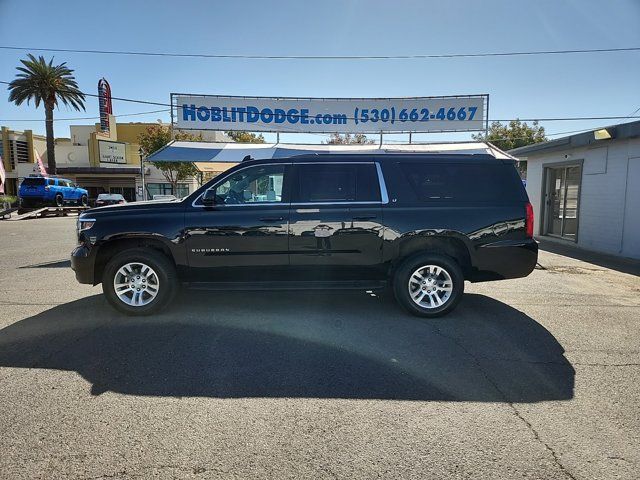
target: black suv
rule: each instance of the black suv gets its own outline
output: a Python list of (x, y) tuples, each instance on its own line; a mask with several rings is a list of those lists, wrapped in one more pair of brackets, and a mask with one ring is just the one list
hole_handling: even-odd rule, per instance
[(331, 155), (308, 155), (268, 160), (247, 160), (220, 175), (181, 201), (141, 202), (91, 209), (80, 216), (78, 222), (78, 242), (70, 258), (79, 283), (100, 284), (110, 303), (122, 313), (143, 315), (158, 311), (171, 301), (181, 282), (196, 288), (231, 290), (296, 289), (375, 289), (390, 284), (400, 305), (415, 315), (433, 317), (450, 312), (462, 298), (465, 279), (473, 282), (524, 277), (536, 267), (538, 246), (533, 237), (533, 212), (513, 162), (486, 155), (395, 154), (363, 155)]

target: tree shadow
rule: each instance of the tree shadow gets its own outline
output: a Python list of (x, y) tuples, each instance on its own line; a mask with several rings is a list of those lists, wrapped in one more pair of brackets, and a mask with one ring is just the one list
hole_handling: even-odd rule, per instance
[(99, 294), (52, 308), (0, 330), (0, 366), (76, 371), (92, 384), (93, 395), (109, 391), (135, 395), (222, 397), (296, 397), (501, 402), (531, 402), (572, 399), (575, 371), (563, 355), (564, 349), (546, 329), (522, 312), (487, 296), (467, 294), (456, 311), (440, 320), (423, 320), (406, 315), (391, 300), (361, 293), (327, 294), (308, 292), (186, 292), (167, 311), (153, 317), (137, 318), (121, 316), (110, 308)]

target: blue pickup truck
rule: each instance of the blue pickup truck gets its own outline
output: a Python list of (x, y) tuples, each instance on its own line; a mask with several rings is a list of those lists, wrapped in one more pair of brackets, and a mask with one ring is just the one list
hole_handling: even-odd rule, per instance
[(84, 206), (88, 206), (88, 191), (74, 184), (71, 180), (56, 177), (30, 176), (24, 179), (21, 184), (19, 190), (19, 195), (22, 207), (31, 207), (39, 205), (47, 205), (62, 206), (69, 204)]

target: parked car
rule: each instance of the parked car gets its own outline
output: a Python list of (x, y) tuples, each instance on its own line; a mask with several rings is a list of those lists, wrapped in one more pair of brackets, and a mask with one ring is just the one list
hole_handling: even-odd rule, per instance
[(127, 203), (123, 195), (119, 194), (112, 194), (102, 193), (104, 194), (99, 194), (95, 202), (95, 207)]
[(88, 206), (88, 191), (78, 186), (70, 180), (56, 177), (30, 176), (24, 179), (21, 184), (19, 190), (19, 196), (22, 207), (30, 207), (44, 205), (51, 205), (60, 207), (66, 204), (73, 204), (83, 206)]
[(167, 201), (170, 200), (175, 200), (178, 198), (174, 195), (168, 194), (155, 194), (157, 195), (153, 195), (153, 200)]
[(194, 288), (225, 290), (304, 289), (370, 289), (391, 286), (399, 303), (412, 314), (431, 318), (451, 312), (462, 298), (465, 280), (474, 282), (526, 277), (536, 266), (538, 247), (533, 235), (533, 211), (513, 162), (488, 155), (394, 154), (380, 155), (334, 155), (244, 161), (208, 183), (180, 202), (145, 202), (98, 208), (80, 215), (78, 222), (78, 245), (70, 257), (79, 283), (101, 284), (108, 301), (119, 311), (136, 316), (158, 311), (171, 302), (180, 281)]

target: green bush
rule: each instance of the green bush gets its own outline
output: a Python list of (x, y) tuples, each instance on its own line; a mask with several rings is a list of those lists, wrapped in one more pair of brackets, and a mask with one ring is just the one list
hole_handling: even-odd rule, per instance
[(7, 203), (11, 205), (17, 205), (18, 203), (18, 197), (14, 196), (6, 195), (0, 195), (0, 204), (4, 204)]

